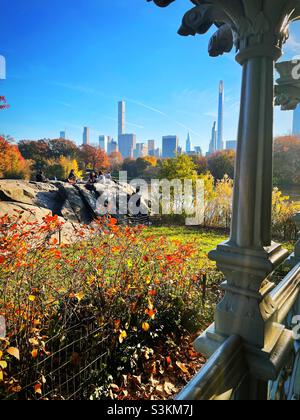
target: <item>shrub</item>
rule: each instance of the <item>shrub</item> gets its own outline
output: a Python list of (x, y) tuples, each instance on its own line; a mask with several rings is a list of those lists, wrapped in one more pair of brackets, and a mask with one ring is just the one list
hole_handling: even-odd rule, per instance
[[(202, 299), (204, 272), (198, 265), (196, 250), (192, 245), (184, 245), (177, 241), (170, 246), (163, 238), (144, 237), (142, 228), (119, 227), (115, 219), (102, 220), (89, 227), (81, 227), (75, 234), (75, 244), (71, 246), (59, 245), (56, 235), (62, 225), (57, 217), (47, 216), (42, 224), (23, 222), (21, 212), (13, 217), (6, 216), (0, 219), (0, 275), (1, 279), (0, 302), (0, 315), (5, 317), (7, 325), (7, 335), (0, 345), (0, 397), (10, 396), (25, 398), (37, 398), (56, 388), (56, 377), (51, 366), (40, 362), (51, 358), (52, 349), (46, 344), (51, 341), (55, 350), (72, 344), (78, 337), (77, 327), (79, 323), (81, 332), (92, 324), (98, 333), (93, 335), (92, 352), (87, 353), (83, 344), (64, 359), (59, 358), (60, 365), (70, 367), (70, 358), (78, 360), (90, 357), (97, 351), (98, 358), (104, 338), (109, 360), (106, 370), (118, 377), (129, 367), (133, 372), (133, 353), (138, 348), (150, 347), (159, 341), (164, 345), (167, 336), (173, 340), (181, 336), (186, 329), (194, 331), (207, 325), (212, 315), (212, 307), (207, 308)], [(101, 381), (97, 376), (90, 381)], [(56, 395), (58, 399), (64, 396)], [(89, 358), (85, 363), (90, 364)]]

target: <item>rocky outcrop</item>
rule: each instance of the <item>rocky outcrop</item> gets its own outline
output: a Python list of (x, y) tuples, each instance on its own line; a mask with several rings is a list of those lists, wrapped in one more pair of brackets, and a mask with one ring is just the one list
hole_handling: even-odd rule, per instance
[[(120, 193), (129, 200), (136, 192), (129, 184), (119, 184), (112, 181), (95, 184), (92, 190), (88, 190), (84, 184), (79, 184), (75, 186), (61, 182), (43, 183), (9, 180), (0, 180), (0, 216), (6, 214), (13, 214), (14, 211), (22, 210), (24, 219), (29, 220), (40, 220), (50, 213), (57, 215), (65, 221), (69, 223), (69, 227), (79, 224), (90, 224), (97, 217), (102, 215), (99, 211), (98, 201), (99, 197), (107, 197), (108, 201), (114, 197), (118, 197)], [(141, 197), (141, 203), (143, 208), (147, 210), (147, 204)], [(130, 214), (130, 210), (128, 215), (123, 216), (124, 221)], [(117, 211), (119, 206), (117, 198)]]
[(0, 180), (0, 201), (8, 202), (12, 202), (30, 205), (48, 209), (49, 210), (55, 212), (59, 201), (58, 195), (58, 191), (56, 186), (49, 183), (36, 183), (24, 181), (6, 180)]

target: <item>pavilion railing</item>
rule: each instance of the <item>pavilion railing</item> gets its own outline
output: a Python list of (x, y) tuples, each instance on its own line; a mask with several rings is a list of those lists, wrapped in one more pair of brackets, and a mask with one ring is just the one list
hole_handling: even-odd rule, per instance
[[(246, 384), (250, 369), (247, 360), (247, 350), (241, 338), (237, 336), (231, 336), (215, 346), (219, 346), (202, 369), (182, 391), (175, 399), (180, 400), (241, 400), (250, 399), (250, 388)], [(300, 400), (300, 338), (295, 335), (297, 328), (296, 322), (300, 323), (300, 261), (270, 294), (271, 298), (277, 306), (277, 314), (276, 321), (291, 332), (292, 340), (290, 352), (285, 357), (284, 367), (274, 381), (269, 383), (269, 400)], [(214, 328), (213, 324), (199, 339), (203, 344), (204, 340), (209, 341), (209, 337)], [(207, 357), (212, 353), (214, 348), (206, 344)], [(200, 347), (196, 340), (194, 348)], [(293, 328), (296, 331), (292, 334)], [(251, 371), (252, 375), (256, 373)], [(300, 336), (300, 328), (298, 330)]]

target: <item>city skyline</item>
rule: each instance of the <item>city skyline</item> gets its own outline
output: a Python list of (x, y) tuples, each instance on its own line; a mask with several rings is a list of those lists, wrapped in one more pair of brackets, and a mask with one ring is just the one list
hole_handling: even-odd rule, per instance
[[(236, 138), (240, 93), (240, 70), (234, 61), (234, 53), (216, 59), (208, 58), (206, 37), (186, 40), (175, 34), (186, 6), (177, 2), (163, 12), (149, 3), (133, 0), (130, 7), (122, 0), (112, 0), (108, 3), (91, 0), (86, 4), (74, 4), (68, 0), (62, 5), (57, 0), (53, 0), (52, 7), (30, 0), (26, 4), (20, 0), (13, 2), (3, 0), (2, 8), (3, 18), (3, 36), (0, 53), (7, 59), (7, 79), (0, 82), (1, 93), (7, 97), (10, 108), (1, 115), (0, 130), (3, 134), (10, 134), (17, 140), (28, 138), (55, 138), (62, 129), (66, 130), (68, 137), (80, 144), (82, 139), (82, 127), (90, 127), (91, 144), (97, 144), (99, 133), (109, 133), (117, 140), (118, 131), (115, 105), (122, 97), (130, 106), (127, 119), (127, 131), (137, 133), (138, 142), (145, 142), (154, 137), (160, 147), (163, 134), (177, 133), (183, 147), (187, 132), (191, 134), (195, 146), (201, 146), (203, 153), (207, 151), (213, 122), (217, 120), (215, 91), (221, 77), (226, 83), (226, 93), (224, 119), (224, 141)], [(293, 112), (281, 112), (278, 107), (275, 112), (275, 135), (283, 135), (292, 132)], [(290, 39), (286, 46), (284, 60), (293, 58), (300, 50), (300, 30), (292, 26)], [(9, 28), (12, 20), (22, 33), (22, 38)], [(153, 20), (162, 28), (159, 33), (153, 33)], [(111, 32), (110, 21), (114, 22), (119, 31)], [(194, 63), (187, 73), (186, 64), (192, 58)], [(116, 7), (120, 13), (115, 17)], [(77, 27), (81, 26), (80, 37)], [(173, 72), (162, 70), (171, 68)]]

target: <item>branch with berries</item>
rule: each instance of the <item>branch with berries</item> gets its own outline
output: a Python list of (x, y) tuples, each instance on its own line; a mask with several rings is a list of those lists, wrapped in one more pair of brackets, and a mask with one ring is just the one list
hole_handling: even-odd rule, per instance
[(10, 107), (7, 103), (6, 98), (4, 96), (0, 96), (0, 110), (7, 109)]

